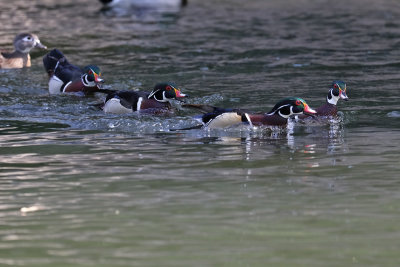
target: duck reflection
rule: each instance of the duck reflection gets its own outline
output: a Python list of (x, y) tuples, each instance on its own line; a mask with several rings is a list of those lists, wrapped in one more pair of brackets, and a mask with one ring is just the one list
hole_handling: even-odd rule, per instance
[[(289, 160), (296, 157), (305, 163), (306, 162), (305, 166), (319, 166), (318, 159), (328, 156), (338, 154), (346, 150), (344, 136), (344, 129), (342, 123), (338, 121), (331, 121), (330, 123), (322, 125), (300, 125), (294, 122), (289, 122), (288, 127), (283, 130), (277, 131), (277, 129), (255, 127), (253, 128), (247, 127), (237, 131), (229, 131), (229, 129), (219, 130), (214, 129), (210, 130), (193, 130), (179, 133), (183, 140), (194, 139), (200, 143), (209, 145), (211, 144), (222, 145), (224, 151), (228, 150), (231, 157), (248, 161), (263, 161), (267, 158), (272, 158), (277, 156), (282, 159)], [(224, 154), (224, 158), (228, 154)]]

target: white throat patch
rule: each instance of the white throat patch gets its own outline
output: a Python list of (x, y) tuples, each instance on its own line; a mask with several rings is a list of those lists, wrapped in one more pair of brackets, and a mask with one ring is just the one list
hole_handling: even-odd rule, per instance
[(339, 96), (337, 96), (333, 95), (332, 90), (330, 90), (330, 93), (329, 91), (331, 98), (329, 99), (328, 95), (327, 98), (327, 102), (333, 105), (336, 105), (339, 99)]

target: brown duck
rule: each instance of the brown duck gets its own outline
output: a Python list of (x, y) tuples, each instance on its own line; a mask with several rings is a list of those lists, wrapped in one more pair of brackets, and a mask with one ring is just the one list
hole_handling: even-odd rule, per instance
[(0, 69), (9, 69), (16, 68), (31, 67), (31, 62), (29, 52), (35, 47), (43, 49), (47, 49), (40, 41), (37, 35), (29, 33), (21, 33), (16, 36), (13, 43), (15, 49), (12, 53), (6, 52), (0, 52)]

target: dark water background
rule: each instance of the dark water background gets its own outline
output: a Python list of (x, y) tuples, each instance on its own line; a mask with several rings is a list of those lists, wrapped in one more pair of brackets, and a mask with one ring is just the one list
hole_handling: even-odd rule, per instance
[(399, 131), (400, 127), (400, 2), (363, 0), (345, 1), (304, 0), (296, 1), (189, 0), (189, 5), (176, 13), (162, 14), (147, 10), (118, 13), (112, 11), (100, 12), (101, 5), (96, 0), (42, 1), (0, 0), (0, 49), (9, 48), (16, 33), (27, 31), (35, 32), (46, 46), (60, 48), (70, 61), (81, 66), (92, 63), (101, 66), (106, 88), (148, 90), (158, 81), (173, 81), (192, 97), (191, 102), (268, 111), (279, 98), (293, 95), (303, 97), (313, 108), (322, 105), (332, 79), (347, 81), (349, 102), (339, 102), (343, 121), (319, 125), (294, 125), (286, 132), (278, 133), (244, 128), (214, 131), (169, 132), (168, 129), (193, 125), (192, 113), (181, 111), (175, 117), (153, 118), (148, 116), (103, 114), (89, 105), (101, 101), (101, 95), (87, 99), (70, 96), (48, 96), (47, 79), (41, 63), (42, 51), (33, 51), (31, 69), (0, 70), (0, 266), (27, 266), (398, 266), (400, 261)]

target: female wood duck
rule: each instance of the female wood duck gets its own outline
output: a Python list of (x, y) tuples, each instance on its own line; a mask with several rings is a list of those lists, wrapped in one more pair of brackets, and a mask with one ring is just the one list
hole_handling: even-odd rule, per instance
[(0, 69), (7, 69), (16, 68), (31, 67), (31, 61), (29, 53), (35, 47), (43, 49), (47, 49), (48, 48), (41, 43), (37, 35), (29, 33), (23, 33), (19, 34), (15, 37), (13, 44), (15, 49), (12, 53), (2, 52), (0, 54)]
[(49, 76), (49, 90), (50, 94), (57, 94), (75, 92), (79, 92), (86, 95), (97, 91), (100, 87), (104, 80), (100, 78), (101, 74), (99, 67), (94, 65), (88, 65), (82, 69), (68, 62), (62, 52), (57, 49), (54, 49), (43, 57), (43, 64)]
[[(188, 96), (182, 93), (181, 93), (180, 89), (176, 88), (173, 84), (169, 83), (158, 83), (150, 93), (145, 92), (127, 91), (122, 91), (110, 92), (107, 96), (104, 102), (102, 109), (107, 113), (121, 114), (126, 113), (130, 113), (136, 111), (143, 111), (153, 113), (157, 113), (161, 112), (170, 111), (172, 108), (170, 101), (174, 99), (178, 99), (183, 98)], [(105, 92), (107, 90), (102, 90)]]
[[(337, 102), (341, 99), (348, 101), (348, 97), (346, 92), (347, 90), (346, 83), (342, 81), (336, 80), (334, 81), (333, 81), (330, 89), (326, 98), (326, 103), (319, 107), (315, 109), (317, 113), (316, 112), (315, 116), (337, 116)], [(304, 119), (308, 117), (304, 115), (303, 115), (299, 115), (298, 118), (300, 119)]]
[(303, 99), (295, 97), (289, 97), (281, 100), (267, 113), (254, 113), (249, 111), (238, 109), (227, 109), (215, 107), (199, 105), (187, 104), (181, 105), (184, 107), (197, 108), (209, 112), (202, 116), (201, 120), (203, 125), (187, 128), (185, 129), (206, 128), (224, 128), (245, 122), (253, 126), (259, 126), (263, 125), (274, 126), (283, 126), (287, 125), (288, 117), (300, 114), (313, 115), (317, 112), (310, 108), (306, 102)]

